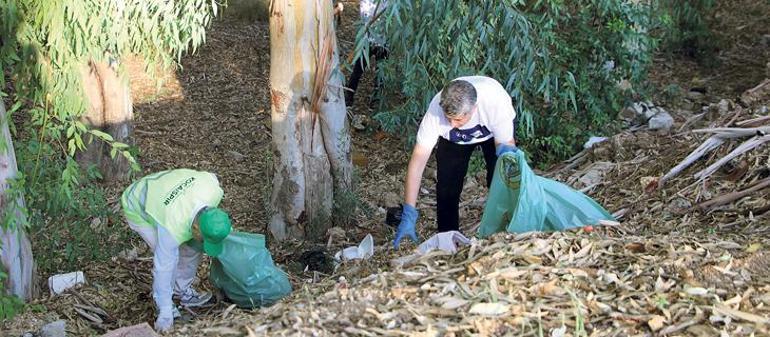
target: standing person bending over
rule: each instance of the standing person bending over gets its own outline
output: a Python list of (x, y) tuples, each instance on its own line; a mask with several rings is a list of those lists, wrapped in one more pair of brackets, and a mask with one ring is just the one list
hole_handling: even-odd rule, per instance
[(397, 230), (394, 245), (397, 249), (401, 240), (406, 236), (417, 242), (415, 226), (418, 215), (416, 204), (423, 172), (432, 151), (436, 143), (437, 179), (436, 187), (438, 232), (459, 230), (459, 203), (465, 177), (472, 152), (479, 146), (484, 154), (487, 173), (487, 187), (491, 184), (497, 157), (503, 153), (517, 151), (514, 138), (514, 121), (516, 114), (510, 97), (500, 83), (491, 78), (483, 76), (459, 77), (448, 83), (432, 100), (417, 132), (417, 142), (413, 150), (407, 171), (402, 218)]
[(201, 306), (211, 299), (211, 293), (198, 293), (192, 286), (200, 259), (202, 250), (207, 254), (216, 258), (222, 251), (222, 241), (231, 232), (231, 222), (227, 213), (217, 207), (224, 195), (215, 174), (185, 169), (176, 169), (152, 174), (142, 178), (130, 185), (122, 195), (121, 202), (125, 217), (131, 229), (138, 233), (153, 251), (153, 296), (159, 313), (154, 328), (162, 333), (168, 331), (172, 328), (174, 317), (179, 314), (173, 304), (172, 295), (178, 297), (180, 305), (187, 307)]

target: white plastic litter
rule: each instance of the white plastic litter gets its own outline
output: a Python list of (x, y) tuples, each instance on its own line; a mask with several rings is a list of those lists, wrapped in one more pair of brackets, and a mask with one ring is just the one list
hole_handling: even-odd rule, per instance
[(584, 149), (588, 149), (592, 147), (593, 147), (593, 145), (600, 143), (607, 140), (609, 138), (605, 137), (601, 137), (591, 136), (588, 141), (583, 145)]
[(458, 231), (450, 231), (436, 234), (418, 246), (414, 253), (396, 258), (390, 261), (392, 267), (396, 268), (400, 268), (411, 263), (420, 257), (434, 250), (440, 250), (447, 253), (452, 254), (456, 253), (458, 249), (458, 244), (463, 245), (471, 245), (476, 239), (470, 239), (466, 237)]
[(42, 337), (66, 337), (66, 322), (63, 320), (58, 320), (47, 324), (40, 329), (37, 336)]
[(81, 285), (86, 283), (85, 274), (81, 271), (77, 271), (64, 274), (59, 274), (49, 277), (48, 282), (49, 288), (52, 295), (58, 295), (71, 288), (76, 286)]
[(357, 259), (365, 259), (369, 258), (374, 255), (374, 246), (373, 237), (369, 233), (362, 241), (358, 246), (348, 247), (342, 250), (337, 252), (334, 256), (336, 261), (345, 261)]
[(669, 130), (673, 125), (674, 121), (672, 116), (666, 112), (662, 111), (649, 119), (648, 124), (648, 128), (651, 130)]
[(461, 233), (457, 231), (449, 231), (436, 234), (418, 246), (418, 252), (423, 255), (435, 249), (439, 249), (449, 253), (455, 253), (458, 248), (458, 244), (467, 245), (471, 244), (471, 240), (466, 237)]

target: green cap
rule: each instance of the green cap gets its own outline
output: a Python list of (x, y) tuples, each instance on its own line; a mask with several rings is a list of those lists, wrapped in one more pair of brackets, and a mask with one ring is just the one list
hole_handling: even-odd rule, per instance
[(223, 246), (222, 241), (228, 236), (231, 231), (231, 222), (228, 214), (220, 208), (207, 208), (200, 214), (199, 221), (200, 229), (203, 240), (203, 249), (205, 253), (212, 257), (216, 257), (222, 252)]

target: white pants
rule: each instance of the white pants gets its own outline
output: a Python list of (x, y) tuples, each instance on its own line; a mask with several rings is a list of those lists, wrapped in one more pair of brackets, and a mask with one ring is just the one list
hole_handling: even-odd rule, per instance
[[(186, 244), (179, 245), (179, 257), (176, 269), (174, 273), (174, 294), (180, 295), (184, 293), (194, 282), (200, 260), (201, 253), (192, 248)], [(152, 227), (135, 225), (129, 221), (128, 223), (131, 229), (138, 233), (148, 245), (154, 253), (158, 243), (158, 232), (156, 228)]]

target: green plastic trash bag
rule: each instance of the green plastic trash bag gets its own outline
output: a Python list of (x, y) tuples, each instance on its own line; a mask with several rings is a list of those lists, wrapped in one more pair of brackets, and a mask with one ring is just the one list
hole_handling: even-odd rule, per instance
[(218, 257), (213, 259), (210, 271), (210, 279), (213, 285), (219, 289), (234, 303), (240, 307), (247, 308), (252, 308), (271, 305), (291, 293), (291, 285), (285, 273), (274, 265), (271, 255), (265, 246), (265, 240), (264, 235), (240, 232), (233, 232), (223, 240), (223, 251)]
[(513, 233), (519, 233), (533, 231), (557, 231), (597, 224), (601, 220), (615, 220), (606, 210), (589, 197), (559, 182), (538, 176), (529, 168), (522, 150), (514, 153), (506, 153), (498, 158), (492, 182), (478, 232), (479, 237), (485, 237), (504, 230)]

